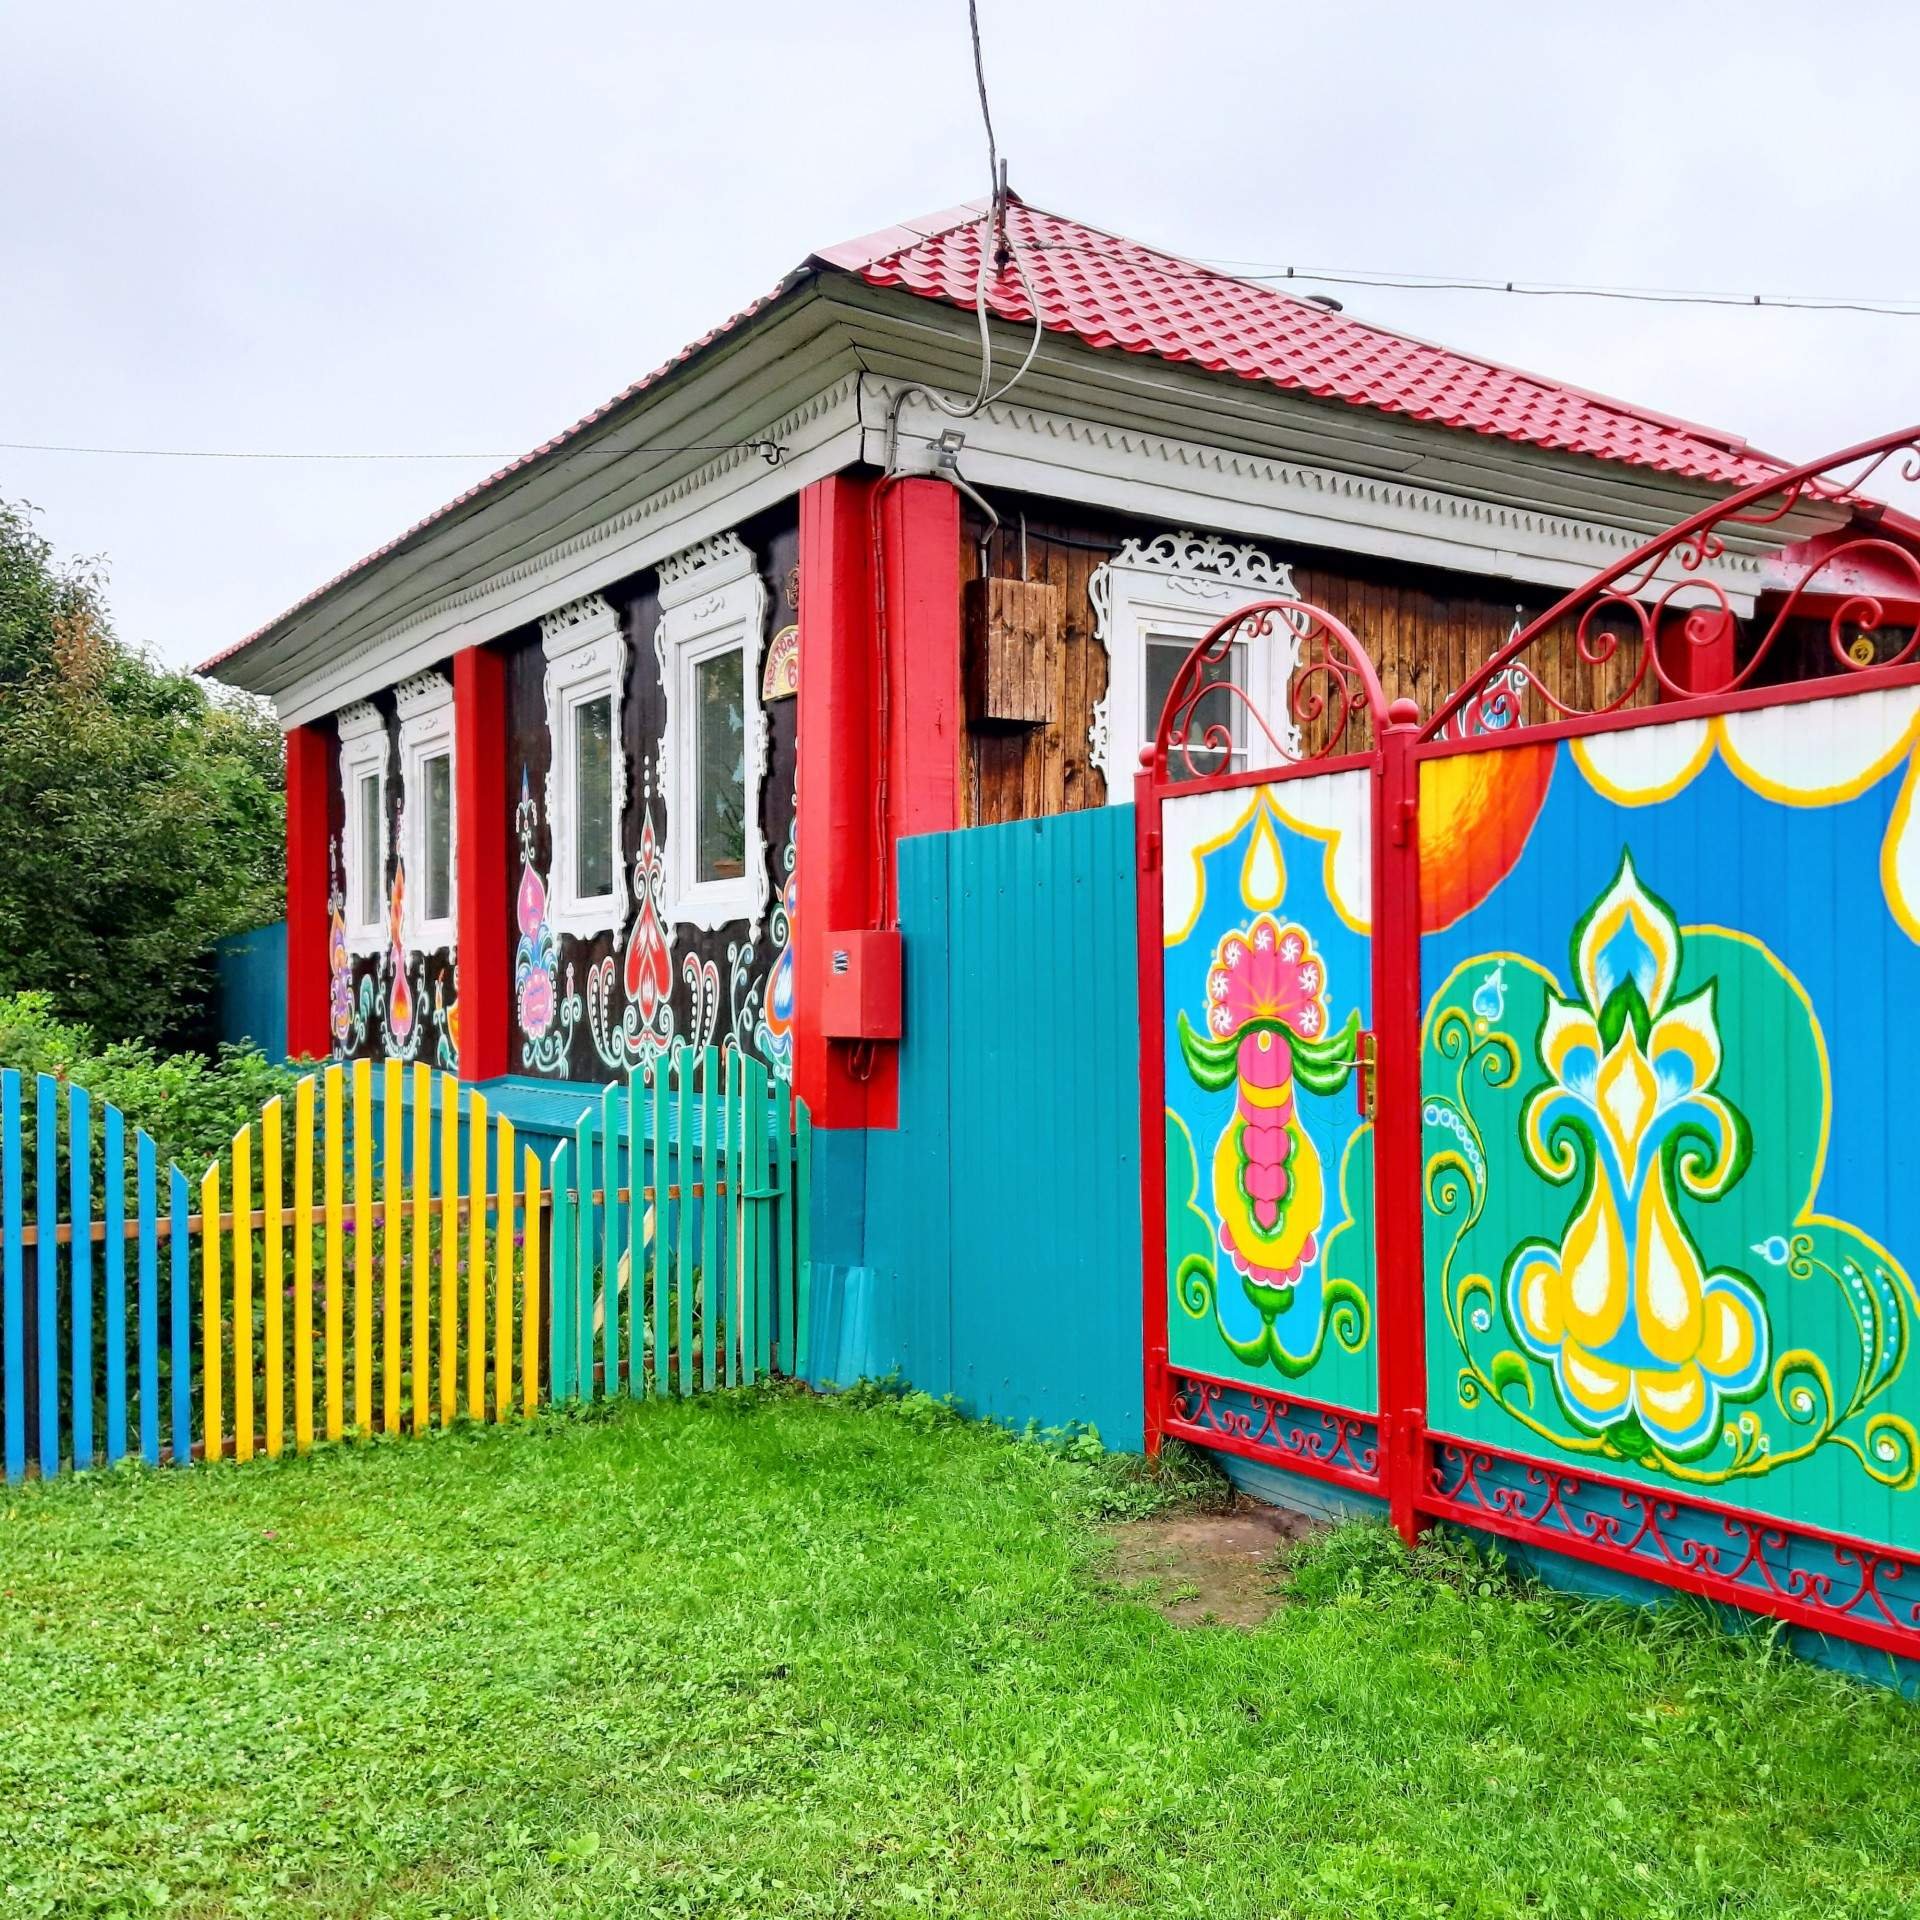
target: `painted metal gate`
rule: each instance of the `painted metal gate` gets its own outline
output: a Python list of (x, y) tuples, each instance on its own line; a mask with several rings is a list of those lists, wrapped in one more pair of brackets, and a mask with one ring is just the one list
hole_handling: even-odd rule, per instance
[[(1377, 1328), (1394, 1299), (1381, 1277), (1394, 1240), (1378, 1217), (1381, 975), (1397, 960), (1391, 912), (1382, 927), (1377, 840), (1404, 824), (1389, 770), (1404, 778), (1406, 715), (1389, 715), (1367, 656), (1338, 620), (1298, 601), (1275, 599), (1231, 616), (1196, 646), (1174, 683), (1137, 788), (1143, 1008), (1143, 1181), (1149, 1431), (1255, 1457), (1368, 1492), (1386, 1492), (1383, 1462), (1395, 1421), (1384, 1417)], [(1263, 715), (1241, 689), (1258, 677), (1234, 670), (1252, 648), (1299, 648), (1288, 713)]]
[[(1888, 538), (1857, 489), (1891, 461), (1920, 481), (1920, 427), (1760, 482), (1630, 553), (1523, 628), (1421, 727), (1409, 702), (1387, 710), (1358, 640), (1320, 611), (1280, 600), (1221, 623), (1181, 669), (1138, 783), (1148, 1438), (1174, 1435), (1379, 1495), (1404, 1536), (1444, 1520), (1920, 1661), (1920, 1200), (1907, 1146), (1920, 1054), (1920, 541)], [(1228, 681), (1282, 620), (1303, 643), (1285, 724), (1271, 726)], [(1753, 598), (1760, 542), (1800, 553), (1769, 562), (1767, 604)], [(1782, 654), (1827, 676), (1764, 684)], [(1241, 772), (1252, 738), (1283, 764)]]

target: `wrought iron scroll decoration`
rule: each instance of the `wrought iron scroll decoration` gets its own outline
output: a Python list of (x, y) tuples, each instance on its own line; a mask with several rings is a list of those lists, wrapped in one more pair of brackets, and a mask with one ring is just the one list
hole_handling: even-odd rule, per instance
[[(1782, 604), (1742, 662), (1713, 686), (1674, 672), (1669, 661), (1721, 644), (1738, 626), (1726, 589), (1702, 571), (1728, 551), (1721, 528), (1774, 525), (1803, 503), (1846, 504), (1871, 525), (1886, 511), (1881, 502), (1857, 498), (1858, 490), (1892, 461), (1902, 482), (1920, 483), (1920, 424), (1865, 442), (1766, 478), (1696, 513), (1597, 573), (1519, 630), (1439, 706), (1420, 734), (1423, 741), (1522, 725), (1513, 666), (1548, 633), (1572, 620), (1573, 655), (1586, 666), (1606, 666), (1626, 646), (1638, 649), (1627, 683), (1597, 707), (1581, 707), (1556, 695), (1536, 668), (1519, 668), (1526, 684), (1559, 719), (1610, 713), (1630, 705), (1651, 677), (1674, 697), (1725, 696), (1752, 684), (1779, 635), (1814, 591), (1814, 582), (1848, 560), (1879, 559), (1908, 581), (1920, 600), (1920, 554), (1870, 531), (1854, 532), (1815, 554), (1787, 589)], [(1887, 619), (1886, 601), (1872, 592), (1841, 587), (1827, 623), (1829, 648), (1842, 672), (1906, 665), (1920, 655), (1920, 628), (1887, 659), (1853, 651), (1842, 634), (1849, 627), (1870, 635)], [(1655, 583), (1671, 564), (1681, 575), (1656, 592)]]
[[(1271, 752), (1269, 764), (1302, 765), (1373, 747), (1387, 723), (1387, 706), (1378, 676), (1362, 645), (1334, 615), (1295, 598), (1275, 598), (1251, 604), (1223, 618), (1195, 644), (1177, 671), (1158, 719), (1153, 743), (1141, 757), (1155, 784), (1208, 777), (1228, 767), (1237, 745), (1229, 718), (1200, 719), (1201, 703), (1220, 700), (1248, 716), (1248, 746), (1258, 734)], [(1230, 661), (1236, 643), (1254, 647), (1274, 638), (1276, 619), (1285, 620), (1299, 640), (1299, 656), (1287, 688), (1288, 717), (1298, 731), (1298, 749), (1283, 740), (1244, 686), (1230, 675), (1210, 677), (1213, 670)]]

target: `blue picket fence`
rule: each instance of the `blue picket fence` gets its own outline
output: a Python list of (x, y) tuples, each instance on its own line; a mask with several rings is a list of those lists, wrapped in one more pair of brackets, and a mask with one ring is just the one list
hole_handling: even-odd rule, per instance
[[(142, 1128), (129, 1129), (119, 1109), (80, 1088), (40, 1074), (35, 1083), (31, 1208), (23, 1141), (23, 1081), (18, 1070), (0, 1070), (0, 1386), (4, 1387), (0, 1440), (7, 1480), (21, 1480), (31, 1458), (48, 1477), (63, 1465), (111, 1464), (128, 1456), (131, 1410), (141, 1457), (157, 1466), (166, 1447), (179, 1459), (191, 1453), (190, 1190), (186, 1175), (169, 1163), (163, 1171), (156, 1144)], [(130, 1252), (136, 1316), (134, 1377), (129, 1381), (126, 1329)], [(126, 1228), (130, 1131), (135, 1231)], [(63, 1139), (68, 1160), (64, 1209), (58, 1160)], [(95, 1324), (96, 1252), (100, 1271), (100, 1325)], [(96, 1435), (95, 1413), (104, 1403), (104, 1433)]]

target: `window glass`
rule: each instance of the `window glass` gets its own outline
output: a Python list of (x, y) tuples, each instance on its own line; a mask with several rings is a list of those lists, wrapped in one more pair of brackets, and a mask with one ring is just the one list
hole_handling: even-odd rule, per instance
[(359, 777), (357, 795), (359, 846), (359, 863), (357, 917), (362, 926), (377, 926), (382, 919), (384, 886), (382, 854), (382, 783), (378, 773), (367, 773)]
[[(1175, 782), (1245, 767), (1245, 713), (1241, 702), (1226, 692), (1205, 691), (1184, 716), (1184, 731), (1190, 746), (1186, 753), (1175, 747), (1169, 754), (1168, 779)], [(1175, 677), (1193, 647), (1191, 640), (1147, 637), (1145, 659), (1145, 715), (1148, 735), (1142, 746), (1150, 746)], [(1235, 643), (1226, 658), (1211, 662), (1204, 671), (1204, 682), (1210, 688), (1232, 684), (1245, 687), (1245, 646)], [(1221, 728), (1232, 743), (1230, 753), (1201, 746), (1210, 728)], [(1182, 716), (1175, 716), (1175, 731), (1182, 730)]]
[(574, 709), (575, 894), (580, 899), (600, 899), (613, 891), (614, 865), (612, 806), (612, 702), (610, 693), (583, 702)]
[(693, 668), (695, 755), (695, 879), (701, 882), (739, 878), (746, 870), (746, 794), (743, 653), (736, 649), (698, 661)]
[(452, 811), (450, 755), (440, 754), (428, 758), (423, 765), (423, 857), (424, 917), (430, 921), (441, 921), (452, 917), (451, 885)]

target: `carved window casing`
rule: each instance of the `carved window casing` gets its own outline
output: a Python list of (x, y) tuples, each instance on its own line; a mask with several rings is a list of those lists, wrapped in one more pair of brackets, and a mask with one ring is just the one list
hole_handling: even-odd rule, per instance
[(339, 710), (336, 720), (340, 741), (340, 773), (345, 805), (342, 858), (346, 944), (350, 955), (363, 958), (381, 953), (386, 947), (386, 876), (390, 849), (387, 800), (388, 738), (385, 718), (372, 703), (361, 701)]
[(545, 807), (552, 831), (552, 858), (546, 917), (553, 932), (587, 940), (603, 932), (619, 933), (630, 904), (620, 832), (628, 785), (621, 716), (627, 651), (619, 618), (604, 597), (593, 593), (544, 617), (541, 623), (545, 662), (544, 689), (550, 753)]
[[(1095, 707), (1089, 737), (1093, 760), (1105, 776), (1108, 804), (1130, 801), (1142, 751), (1151, 744), (1165, 692), (1187, 651), (1226, 615), (1264, 600), (1295, 597), (1290, 568), (1251, 545), (1233, 545), (1214, 536), (1182, 532), (1127, 542), (1114, 559), (1097, 569), (1088, 585), (1096, 616), (1096, 635), (1109, 656), (1109, 692)], [(1276, 619), (1266, 636), (1235, 643), (1230, 666), (1238, 686), (1288, 753), (1298, 754), (1298, 732), (1289, 708), (1289, 684), (1299, 656), (1299, 635), (1287, 621)], [(1240, 700), (1224, 695), (1202, 702), (1189, 719), (1196, 739), (1207, 720), (1219, 719), (1233, 735), (1232, 770), (1273, 764), (1280, 758)]]
[(767, 852), (761, 822), (761, 791), (768, 763), (769, 730), (761, 702), (760, 662), (769, 598), (752, 553), (731, 531), (698, 543), (664, 562), (659, 572), (661, 616), (654, 633), (667, 717), (661, 743), (662, 782), (668, 797), (665, 860), (666, 918), (706, 929), (746, 920), (756, 936), (768, 901)]
[(405, 880), (402, 917), (405, 948), (409, 956), (457, 946), (457, 835), (455, 823), (455, 742), (453, 688), (443, 673), (427, 671), (400, 684), (395, 691), (399, 720), (399, 756), (401, 784), (399, 841)]

